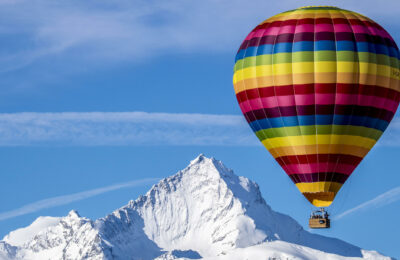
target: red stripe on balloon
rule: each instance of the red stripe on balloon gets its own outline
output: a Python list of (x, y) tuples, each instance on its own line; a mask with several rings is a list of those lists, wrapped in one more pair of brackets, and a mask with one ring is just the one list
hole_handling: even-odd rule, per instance
[(267, 44), (289, 43), (293, 43), (303, 41), (345, 41), (366, 42), (374, 44), (381, 44), (390, 47), (397, 48), (397, 45), (390, 39), (379, 36), (362, 33), (344, 32), (319, 32), (315, 33), (311, 32), (304, 32), (300, 33), (290, 33), (277, 35), (267, 35), (260, 37), (256, 35), (256, 36), (243, 42), (239, 50), (245, 49), (249, 47), (255, 47)]
[(373, 22), (367, 21), (361, 21), (358, 19), (333, 18), (315, 18), (317, 19), (309, 18), (305, 18), (301, 19), (294, 19), (282, 20), (267, 22), (260, 24), (254, 28), (252, 32), (257, 30), (282, 26), (284, 21), (284, 26), (296, 26), (308, 24), (310, 25), (333, 24), (348, 24), (362, 26), (366, 27), (367, 26), (375, 28), (379, 30), (384, 31), (384, 29), (379, 25)]
[(252, 89), (242, 91), (236, 94), (238, 101), (241, 102), (251, 99), (262, 97), (283, 96), (287, 95), (300, 94), (309, 94), (318, 93), (320, 94), (327, 93), (360, 94), (361, 95), (379, 97), (384, 97), (394, 101), (399, 102), (400, 100), (400, 96), (398, 91), (374, 85), (350, 84), (336, 83), (338, 84), (333, 83), (325, 84), (317, 83), (315, 84), (289, 85), (270, 87), (263, 87)]

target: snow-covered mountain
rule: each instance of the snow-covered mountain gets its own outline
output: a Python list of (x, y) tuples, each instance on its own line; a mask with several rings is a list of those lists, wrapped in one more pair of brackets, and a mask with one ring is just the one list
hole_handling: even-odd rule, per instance
[(291, 217), (273, 211), (266, 203), (262, 197), (257, 184), (244, 177), (239, 177), (217, 160), (200, 155), (190, 163), (188, 167), (172, 176), (162, 180), (154, 186), (143, 196), (103, 218), (94, 221), (80, 216), (76, 211), (72, 211), (65, 217), (39, 217), (30, 226), (12, 231), (0, 241), (0, 259), (64, 260), (69, 259), (102, 259), (143, 260), (202, 259), (214, 260), (275, 259), (390, 259), (374, 251), (367, 251), (337, 239), (325, 237), (307, 232)]

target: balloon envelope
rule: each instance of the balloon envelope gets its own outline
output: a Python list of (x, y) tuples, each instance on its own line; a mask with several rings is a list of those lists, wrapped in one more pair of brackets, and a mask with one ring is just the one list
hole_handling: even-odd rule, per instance
[(268, 19), (257, 26), (245, 39), (237, 53), (233, 79), (235, 93), (241, 109), (248, 123), (259, 139), (285, 171), (300, 191), (312, 204), (318, 207), (329, 206), (339, 190), (360, 162), (381, 136), (396, 112), (400, 98), (400, 56), (398, 47), (390, 35), (379, 25), (370, 19), (357, 13), (333, 7), (305, 7), (279, 14)]

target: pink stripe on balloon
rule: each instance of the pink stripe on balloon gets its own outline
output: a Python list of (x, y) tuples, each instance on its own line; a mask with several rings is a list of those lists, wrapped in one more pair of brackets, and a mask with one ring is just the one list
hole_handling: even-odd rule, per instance
[(289, 175), (292, 174), (308, 174), (320, 172), (335, 172), (344, 174), (349, 175), (353, 172), (356, 166), (356, 165), (329, 163), (324, 162), (322, 163), (298, 164), (283, 165), (282, 167)]
[(296, 31), (294, 32), (299, 33), (310, 32), (314, 32), (314, 25), (310, 24), (301, 24), (296, 27)]
[(334, 102), (335, 94), (315, 94), (317, 95), (311, 94), (306, 94), (304, 95), (296, 95), (296, 104), (299, 105), (310, 105), (319, 104), (323, 105), (334, 104)]
[(347, 24), (319, 24), (315, 25), (315, 29), (313, 24), (300, 24), (296, 26), (294, 25), (288, 25), (280, 27), (276, 26), (269, 27), (252, 31), (244, 40), (249, 40), (255, 37), (261, 37), (267, 35), (276, 35), (286, 33), (293, 33), (316, 32), (344, 32), (365, 33), (369, 34), (378, 35), (382, 37), (392, 39), (392, 38), (386, 31), (372, 26), (364, 25), (359, 25), (355, 24), (351, 25)]
[(265, 29), (258, 29), (260, 30), (252, 31), (245, 39), (245, 40), (249, 40), (253, 38), (260, 37), (262, 37), (265, 31)]
[(296, 105), (295, 101), (295, 97), (292, 95), (289, 95), (285, 96), (276, 96), (279, 106), (294, 106)]
[(354, 33), (360, 33), (369, 34), (369, 32), (366, 26), (358, 25), (352, 25), (352, 29)]
[(380, 31), (380, 35), (382, 35), (382, 36), (392, 40), (393, 42), (393, 39), (389, 33), (383, 29), (378, 30)]
[(270, 27), (268, 28), (267, 28), (264, 34), (265, 35), (278, 35), (280, 31), (280, 27)]
[(315, 98), (314, 94), (305, 94), (303, 95), (296, 95), (296, 105), (311, 105), (315, 104)]
[(339, 32), (351, 32), (351, 33), (353, 32), (351, 28), (348, 24), (335, 24), (334, 27), (334, 29), (336, 33)]
[(316, 104), (326, 105), (335, 104), (335, 94), (333, 93), (315, 93), (315, 98)]
[(317, 24), (315, 27), (315, 32), (334, 32), (334, 29), (332, 24)]
[(358, 100), (363, 98), (365, 96), (361, 95), (360, 96), (357, 94), (347, 94), (337, 93), (335, 102), (336, 104), (349, 105), (354, 104), (358, 104)]
[(375, 27), (368, 27), (373, 29), (370, 30), (373, 31), (375, 35), (378, 35), (385, 38), (389, 38), (390, 40), (390, 35), (384, 30), (379, 29)]
[[(291, 33), (292, 35), (295, 31), (296, 26), (294, 25), (285, 25), (287, 26), (282, 26), (280, 32), (278, 33), (282, 34), (286, 34)], [(271, 34), (266, 34), (269, 35)]]
[[(268, 108), (277, 107), (278, 105), (278, 104), (277, 100), (275, 96), (271, 96), (273, 97), (266, 97), (260, 98), (261, 102), (262, 103), (264, 108)], [(252, 101), (254, 100), (249, 100)]]
[(281, 96), (276, 96), (259, 98), (247, 100), (240, 103), (240, 106), (244, 112), (247, 112), (253, 110), (265, 108), (272, 108), (280, 106), (280, 107), (297, 105), (298, 106), (319, 104), (317, 105), (329, 105), (333, 104), (344, 105), (350, 105), (357, 104), (361, 106), (368, 106), (387, 110), (395, 113), (397, 109), (398, 103), (390, 99), (380, 97), (360, 95), (354, 94), (346, 94), (339, 93), (335, 94), (318, 94), (315, 96), (312, 94)]
[(252, 35), (248, 35), (244, 40), (248, 40), (254, 37), (270, 36), (274, 36), (286, 33), (295, 33), (314, 32), (314, 25), (305, 24), (304, 25), (292, 26), (285, 26), (280, 30), (279, 31), (279, 27), (270, 28), (266, 30), (262, 29), (259, 29), (255, 31), (252, 31), (255, 33)]
[(260, 102), (249, 102), (249, 100), (239, 103), (239, 105), (243, 113), (246, 113), (253, 110), (257, 109), (261, 109), (262, 107), (263, 106), (256, 107), (255, 105), (253, 106), (252, 104), (257, 104)]
[(369, 100), (362, 97), (361, 97), (358, 102), (359, 105), (364, 106), (369, 106), (377, 108), (385, 109), (394, 113), (396, 112), (398, 104), (398, 102), (394, 101), (393, 100), (380, 97), (371, 97), (371, 101), (369, 103)]
[(355, 33), (364, 33), (369, 34), (376, 35), (380, 36), (384, 38), (388, 38), (391, 39), (390, 35), (385, 31), (384, 30), (380, 30), (374, 27), (370, 26), (356, 25), (352, 25), (352, 27)]
[(249, 40), (253, 38), (253, 37), (257, 37), (257, 33), (260, 33), (265, 30), (263, 28), (262, 30), (252, 31), (249, 33), (245, 39), (245, 40)]

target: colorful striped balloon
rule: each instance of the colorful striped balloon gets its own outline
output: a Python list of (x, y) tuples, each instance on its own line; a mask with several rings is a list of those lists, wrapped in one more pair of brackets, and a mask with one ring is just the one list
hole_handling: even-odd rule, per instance
[(317, 207), (325, 207), (330, 205), (339, 190), (357, 166), (381, 136), (396, 112), (400, 98), (400, 56), (398, 47), (390, 35), (379, 25), (370, 19), (357, 13), (333, 7), (305, 7), (279, 14), (268, 19), (257, 26), (245, 39), (237, 53), (233, 79), (235, 93), (241, 109), (247, 121), (256, 135), (277, 161), (308, 200)]

